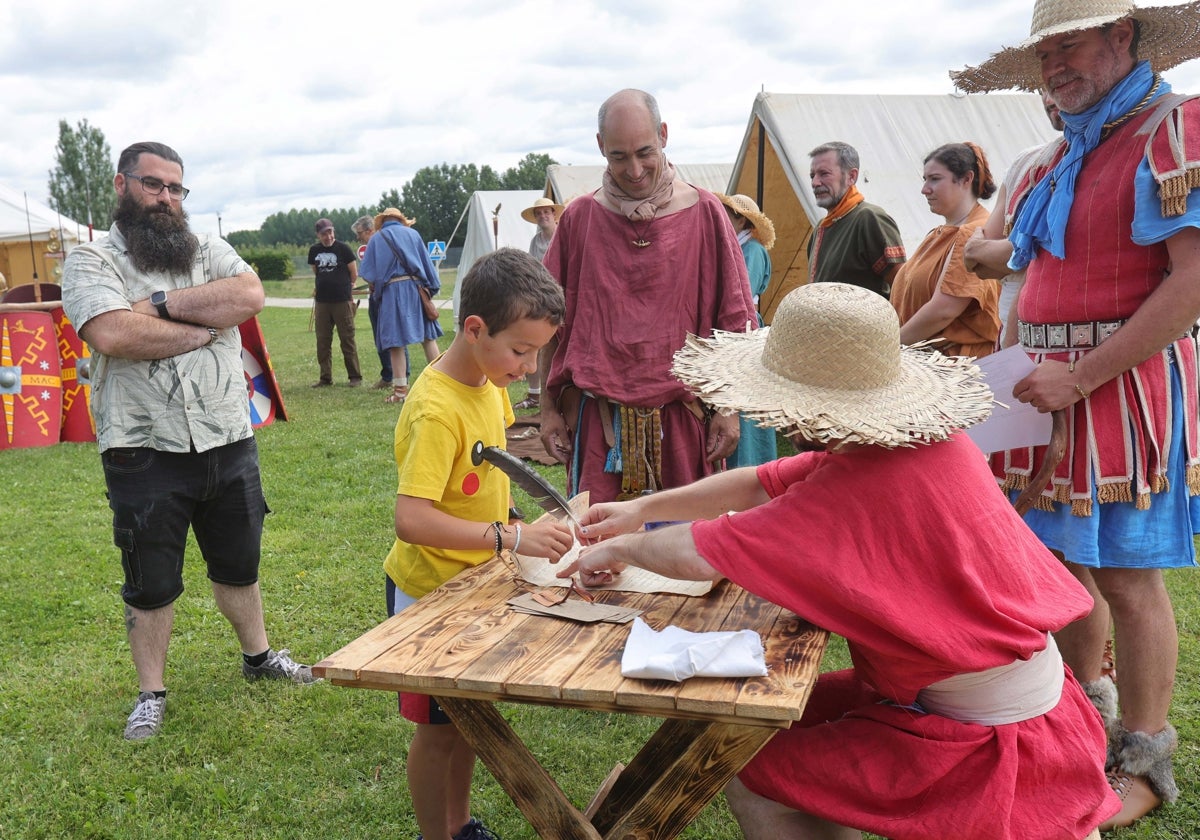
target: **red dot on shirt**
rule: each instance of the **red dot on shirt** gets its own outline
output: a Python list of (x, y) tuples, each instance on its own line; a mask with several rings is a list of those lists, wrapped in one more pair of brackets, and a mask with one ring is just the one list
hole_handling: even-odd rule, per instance
[(462, 481), (462, 493), (467, 496), (471, 496), (477, 493), (480, 488), (480, 480), (477, 473), (472, 472), (467, 474)]

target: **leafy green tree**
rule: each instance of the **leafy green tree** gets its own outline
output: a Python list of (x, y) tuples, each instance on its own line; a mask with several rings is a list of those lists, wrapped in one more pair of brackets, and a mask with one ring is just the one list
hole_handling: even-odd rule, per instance
[(507, 169), (501, 176), (501, 189), (511, 190), (543, 189), (546, 181), (546, 171), (549, 166), (556, 163), (548, 154), (529, 153), (514, 167)]
[[(396, 206), (411, 218), (416, 217), (416, 226), (425, 240), (447, 240), (473, 192), (480, 190), (496, 190), (502, 188), (499, 176), (490, 166), (477, 167), (473, 163), (464, 165), (443, 163), (437, 166), (425, 167), (417, 171), (412, 179), (398, 192), (394, 189), (382, 194), (381, 207)], [(461, 244), (466, 231), (461, 228), (455, 242), (450, 244)]]
[(112, 187), (115, 170), (112, 153), (102, 131), (83, 118), (74, 130), (64, 119), (59, 121), (59, 138), (56, 147), (56, 166), (49, 174), (50, 206), (69, 218), (104, 228), (110, 224), (116, 197)]

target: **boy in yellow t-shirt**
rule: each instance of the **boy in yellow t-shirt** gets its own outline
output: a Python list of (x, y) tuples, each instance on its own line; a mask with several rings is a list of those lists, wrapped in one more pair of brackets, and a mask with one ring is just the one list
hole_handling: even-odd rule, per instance
[[(385, 561), (388, 615), (394, 614), (471, 566), (486, 562), (500, 545), (513, 550), (519, 537), (522, 553), (558, 560), (574, 543), (569, 527), (553, 521), (512, 527), (505, 525), (511, 501), (508, 476), (488, 463), (473, 464), (473, 445), (505, 446), (505, 428), (515, 420), (505, 386), (536, 371), (538, 350), (553, 336), (563, 320), (565, 307), (561, 288), (545, 268), (523, 251), (505, 247), (477, 260), (461, 283), (458, 329), (449, 348), (425, 369), (412, 387), (396, 425), (394, 447), (399, 479), (395, 509), (396, 540)], [(406, 762), (408, 783), (421, 836), (430, 840), (491, 840), (497, 836), (470, 814), (470, 787), (476, 756), (432, 696), (400, 693), (401, 713), (417, 725)]]

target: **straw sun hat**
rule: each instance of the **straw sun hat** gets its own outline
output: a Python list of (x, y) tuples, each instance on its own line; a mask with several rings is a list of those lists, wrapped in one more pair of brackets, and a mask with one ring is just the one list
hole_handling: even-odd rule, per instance
[(416, 218), (410, 219), (403, 214), (398, 208), (393, 207), (389, 207), (374, 217), (374, 230), (379, 231), (386, 220), (393, 219), (398, 221), (407, 226), (411, 226), (415, 224)]
[(1137, 48), (1138, 59), (1148, 59), (1154, 72), (1162, 72), (1200, 55), (1200, 0), (1179, 5), (1138, 8), (1128, 0), (1036, 0), (1029, 37), (1016, 46), (1003, 49), (978, 66), (950, 72), (951, 79), (959, 90), (971, 93), (1017, 88), (1036, 92), (1042, 88), (1040, 65), (1033, 48), (1045, 38), (1098, 27), (1128, 18), (1140, 22), (1140, 36)]
[(536, 224), (535, 211), (540, 208), (547, 207), (553, 210), (556, 222), (563, 212), (564, 206), (556, 203), (550, 198), (542, 196), (536, 199), (533, 205), (520, 212), (523, 219), (532, 224)]
[(718, 332), (706, 340), (692, 335), (674, 357), (672, 373), (707, 403), (720, 410), (739, 411), (761, 425), (784, 429), (821, 445), (835, 441), (893, 447), (945, 440), (955, 431), (982, 421), (991, 413), (992, 396), (972, 359), (946, 356), (932, 350), (900, 346), (898, 317), (886, 299), (861, 287), (837, 283), (810, 283), (788, 294), (779, 306), (771, 326), (745, 333)]
[(751, 198), (743, 194), (730, 195), (715, 193), (716, 197), (727, 207), (746, 218), (753, 227), (755, 237), (767, 250), (771, 250), (775, 242), (775, 231), (773, 223), (759, 208), (756, 202)]

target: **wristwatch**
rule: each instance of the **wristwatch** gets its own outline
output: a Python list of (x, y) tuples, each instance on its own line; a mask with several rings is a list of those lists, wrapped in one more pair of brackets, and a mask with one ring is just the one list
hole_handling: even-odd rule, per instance
[(171, 320), (171, 316), (167, 307), (166, 300), (166, 291), (156, 291), (151, 294), (150, 299), (151, 304), (155, 307), (160, 317), (166, 320)]

